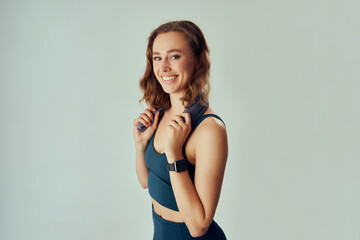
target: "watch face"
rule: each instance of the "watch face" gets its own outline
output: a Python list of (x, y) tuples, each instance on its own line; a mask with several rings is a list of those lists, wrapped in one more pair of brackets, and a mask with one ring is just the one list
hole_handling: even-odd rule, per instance
[(175, 169), (176, 172), (181, 172), (186, 170), (187, 168), (187, 163), (185, 159), (181, 159), (183, 160), (177, 160), (175, 163), (176, 168)]
[(187, 161), (184, 159), (180, 159), (182, 160), (178, 160), (173, 163), (169, 164), (168, 162), (167, 167), (168, 171), (182, 172), (183, 171), (187, 170)]

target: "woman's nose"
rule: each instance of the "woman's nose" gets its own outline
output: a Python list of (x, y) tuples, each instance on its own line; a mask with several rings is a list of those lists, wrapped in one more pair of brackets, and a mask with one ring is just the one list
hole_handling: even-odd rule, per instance
[(164, 73), (165, 72), (170, 70), (170, 66), (167, 60), (163, 60), (161, 64), (161, 69)]

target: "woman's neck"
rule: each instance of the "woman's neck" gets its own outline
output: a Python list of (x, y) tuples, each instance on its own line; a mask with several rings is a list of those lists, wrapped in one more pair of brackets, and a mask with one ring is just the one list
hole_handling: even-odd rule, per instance
[(185, 110), (185, 106), (183, 105), (183, 101), (179, 99), (183, 96), (181, 95), (170, 95), (170, 100), (171, 106), (169, 110), (169, 113), (170, 111), (171, 115), (180, 114)]

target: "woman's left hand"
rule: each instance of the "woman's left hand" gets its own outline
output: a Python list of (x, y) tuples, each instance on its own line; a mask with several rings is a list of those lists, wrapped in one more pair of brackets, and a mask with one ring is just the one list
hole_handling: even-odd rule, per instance
[(189, 113), (183, 113), (179, 115), (177, 115), (169, 121), (167, 128), (167, 138), (165, 142), (164, 151), (167, 157), (169, 164), (175, 161), (183, 158), (182, 149), (185, 142), (191, 131), (191, 119)]

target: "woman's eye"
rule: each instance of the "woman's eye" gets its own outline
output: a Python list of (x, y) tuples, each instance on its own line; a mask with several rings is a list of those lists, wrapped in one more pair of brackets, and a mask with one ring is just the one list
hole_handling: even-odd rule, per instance
[(175, 55), (170, 58), (174, 60), (175, 59), (179, 59), (181, 57), (179, 55)]
[(153, 60), (156, 61), (160, 60), (162, 58), (158, 57), (153, 57)]

